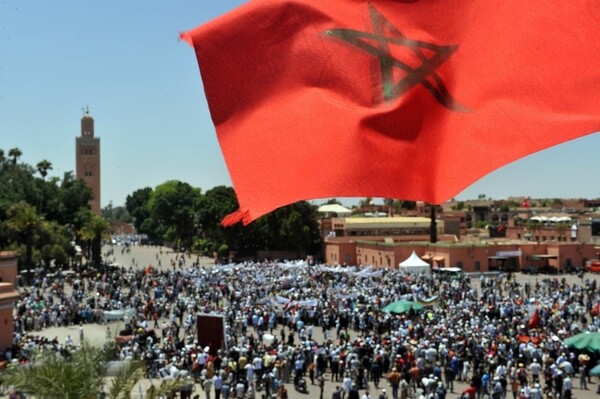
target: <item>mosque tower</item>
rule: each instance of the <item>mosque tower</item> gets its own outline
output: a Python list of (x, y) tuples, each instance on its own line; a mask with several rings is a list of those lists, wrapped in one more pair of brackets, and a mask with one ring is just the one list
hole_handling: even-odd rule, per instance
[(81, 121), (81, 136), (76, 138), (76, 178), (83, 179), (88, 186), (92, 191), (92, 198), (89, 204), (92, 212), (96, 214), (100, 215), (101, 211), (100, 160), (100, 139), (94, 136), (94, 120), (90, 115), (87, 106)]

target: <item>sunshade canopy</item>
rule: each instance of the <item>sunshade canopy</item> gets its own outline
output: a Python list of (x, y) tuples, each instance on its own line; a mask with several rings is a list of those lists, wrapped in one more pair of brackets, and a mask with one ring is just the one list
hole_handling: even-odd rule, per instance
[(565, 340), (565, 344), (570, 348), (575, 348), (580, 350), (584, 350), (592, 352), (599, 351), (600, 349), (600, 333), (596, 332), (584, 332), (571, 337)]
[(409, 312), (411, 308), (417, 311), (423, 309), (423, 306), (418, 303), (406, 300), (401, 300), (390, 303), (382, 309), (385, 312), (399, 314)]

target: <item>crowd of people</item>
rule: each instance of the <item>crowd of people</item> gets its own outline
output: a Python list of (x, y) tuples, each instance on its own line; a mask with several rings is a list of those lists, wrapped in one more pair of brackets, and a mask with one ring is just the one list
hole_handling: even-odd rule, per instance
[[(323, 397), (325, 385), (331, 385), (332, 399), (394, 398), (443, 399), (455, 390), (456, 380), (469, 384), (469, 389), (455, 392), (473, 399), (490, 398), (536, 399), (549, 398), (571, 399), (574, 389), (587, 389), (590, 369), (597, 364), (594, 354), (568, 349), (563, 340), (582, 331), (597, 331), (600, 321), (595, 310), (600, 294), (595, 278), (571, 284), (561, 277), (536, 276), (523, 283), (507, 273), (474, 278), (405, 273), (398, 270), (376, 270), (368, 268), (330, 267), (307, 263), (257, 262), (201, 267), (190, 258), (180, 254), (168, 267), (115, 267), (85, 276), (59, 273), (38, 277), (23, 291), (14, 311), (15, 326), (14, 345), (0, 353), (0, 358), (25, 364), (34, 350), (44, 347), (55, 351), (76, 350), (84, 334), (65, 343), (36, 337), (36, 330), (49, 326), (107, 322), (106, 314), (121, 310), (125, 315), (125, 327), (118, 338), (119, 360), (140, 359), (146, 361), (148, 378), (189, 378), (198, 381), (206, 398), (288, 398), (287, 384), (299, 390), (313, 389)], [(223, 316), (226, 326), (223, 342), (201, 343), (202, 327), (195, 322), (197, 313)], [(427, 305), (422, 309), (412, 308), (401, 314), (383, 312), (381, 308), (399, 299)], [(192, 394), (183, 391), (182, 398)]]

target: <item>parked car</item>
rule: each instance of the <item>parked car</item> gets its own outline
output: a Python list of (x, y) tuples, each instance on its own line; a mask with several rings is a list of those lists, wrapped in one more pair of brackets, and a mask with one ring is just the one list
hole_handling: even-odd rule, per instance
[(559, 274), (559, 270), (556, 268), (552, 266), (543, 266), (539, 268), (539, 273), (544, 274)]
[(521, 269), (521, 271), (522, 273), (527, 274), (538, 274), (539, 272), (538, 268), (533, 266), (527, 266)]
[(600, 261), (598, 260), (588, 260), (586, 263), (585, 267), (585, 271), (587, 272), (598, 273), (600, 272)]
[(566, 266), (561, 269), (563, 272), (567, 273), (576, 274), (578, 275), (585, 272), (585, 267), (581, 266), (576, 266), (570, 265), (572, 266)]

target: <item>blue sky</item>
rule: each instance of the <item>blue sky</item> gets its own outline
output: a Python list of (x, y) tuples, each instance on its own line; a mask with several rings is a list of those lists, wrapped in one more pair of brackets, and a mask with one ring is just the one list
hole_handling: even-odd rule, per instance
[[(58, 176), (75, 168), (75, 138), (79, 133), (83, 106), (89, 106), (102, 147), (102, 207), (112, 201), (115, 206), (124, 204), (126, 196), (139, 188), (155, 186), (169, 179), (183, 180), (205, 191), (217, 185), (232, 185), (218, 145), (204, 96), (194, 52), (187, 44), (178, 40), (178, 33), (192, 28), (242, 4), (241, 0), (160, 1), (156, 0), (99, 1), (33, 1), (0, 0), (0, 147), (6, 151), (16, 146), (23, 151), (22, 160), (33, 165), (43, 159), (49, 160), (55, 169), (50, 174)], [(458, 195), (456, 199), (470, 199), (482, 194), (496, 199), (524, 195), (535, 197), (600, 198), (600, 163), (598, 159), (600, 135), (595, 134), (541, 152), (509, 165), (481, 179)]]

